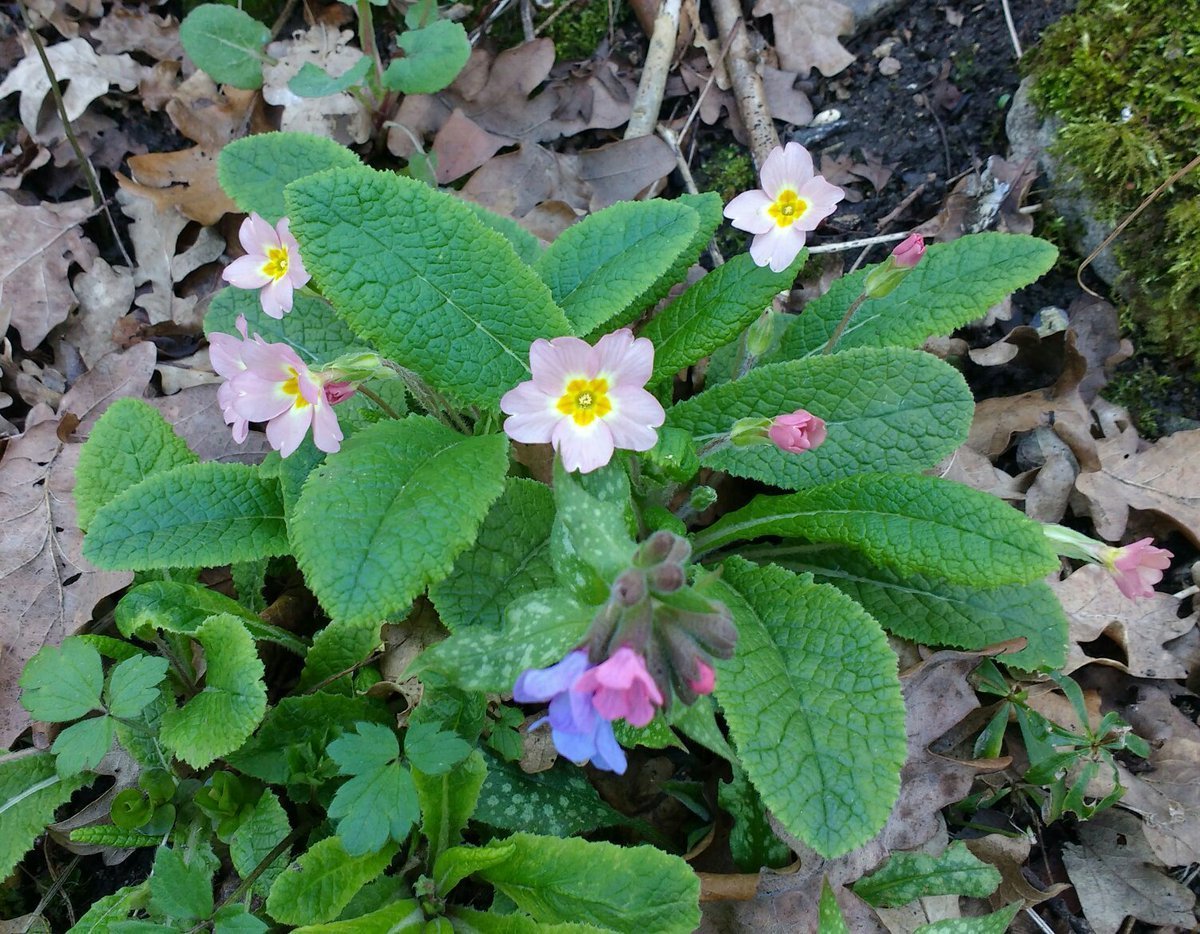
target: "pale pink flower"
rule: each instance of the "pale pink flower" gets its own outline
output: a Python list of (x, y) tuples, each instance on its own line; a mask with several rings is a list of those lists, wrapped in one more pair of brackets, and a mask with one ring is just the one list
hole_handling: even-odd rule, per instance
[(1108, 548), (1103, 557), (1104, 566), (1109, 570), (1122, 594), (1131, 599), (1154, 595), (1154, 585), (1161, 581), (1164, 572), (1170, 565), (1173, 553), (1168, 550), (1152, 546), (1153, 539), (1148, 537), (1120, 548)]
[(789, 267), (805, 244), (807, 234), (834, 212), (836, 206), (845, 196), (842, 190), (815, 173), (811, 154), (799, 143), (789, 142), (785, 147), (776, 147), (764, 161), (759, 175), (762, 188), (738, 194), (724, 209), (724, 215), (736, 228), (755, 234), (749, 253), (758, 266), (770, 266), (773, 272), (781, 272)]
[(919, 233), (912, 233), (892, 250), (891, 256), (896, 266), (900, 268), (913, 268), (919, 263), (925, 252), (925, 245), (924, 238)]
[(826, 439), (826, 424), (822, 419), (803, 409), (798, 409), (792, 413), (779, 415), (773, 421), (768, 431), (768, 438), (781, 450), (788, 453), (799, 453), (816, 448)]
[(623, 718), (634, 727), (645, 727), (655, 716), (655, 707), (664, 704), (663, 695), (647, 670), (644, 658), (628, 646), (622, 646), (604, 662), (583, 672), (573, 684), (571, 691), (576, 694), (591, 694), (591, 703), (597, 713), (609, 721)]
[(303, 265), (297, 241), (290, 233), (288, 218), (283, 218), (273, 227), (257, 213), (252, 213), (243, 222), (239, 230), (239, 239), (247, 254), (231, 263), (223, 271), (222, 278), (235, 287), (246, 289), (260, 289), (260, 300), (264, 313), (279, 320), (293, 308), (293, 290), (307, 284), (311, 277)]
[(209, 358), (214, 371), (226, 380), (218, 390), (218, 400), (225, 422), (232, 427), (233, 438), (237, 444), (244, 443), (248, 435), (249, 422), (234, 411), (233, 404), (236, 394), (231, 382), (233, 378), (247, 369), (241, 351), (248, 340), (245, 315), (238, 315), (235, 325), (242, 336), (241, 340), (221, 332), (215, 332), (209, 335)]
[(643, 387), (652, 374), (654, 354), (652, 342), (644, 338), (635, 339), (629, 328), (602, 337), (594, 347), (574, 336), (535, 340), (530, 349), (531, 378), (503, 395), (499, 406), (508, 415), (503, 428), (513, 440), (525, 443), (552, 443), (567, 471), (590, 472), (608, 464), (616, 448), (637, 451), (650, 450), (657, 442), (656, 430), (666, 418), (662, 405)]

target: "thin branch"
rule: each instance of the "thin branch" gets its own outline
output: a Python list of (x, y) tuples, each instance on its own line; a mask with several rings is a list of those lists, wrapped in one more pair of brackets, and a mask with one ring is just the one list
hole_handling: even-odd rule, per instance
[(655, 21), (651, 39), (628, 125), (624, 137), (628, 140), (652, 135), (657, 123), (678, 34), (681, 0), (662, 0)]
[(756, 66), (757, 60), (752, 50), (737, 0), (714, 0), (713, 9), (720, 33), (729, 38), (726, 58), (737, 107), (750, 137), (751, 148), (756, 165), (760, 168), (770, 152), (781, 144), (765, 100), (765, 90)]
[[(699, 191), (687, 161), (683, 155), (679, 146), (679, 139), (671, 129), (663, 124), (659, 124), (656, 129), (657, 133), (671, 148), (675, 156), (677, 167), (683, 179), (687, 192), (698, 195)], [(721, 266), (725, 261), (714, 239), (709, 243), (708, 250), (715, 266)]]
[(906, 233), (880, 235), (851, 241), (807, 247), (809, 254), (827, 253), (847, 251), (876, 244), (893, 242), (902, 240), (909, 235)]
[[(730, 32), (720, 49), (720, 60), (714, 64), (712, 71), (678, 135), (680, 139), (685, 138), (692, 124), (699, 113), (705, 99), (718, 77), (718, 70), (729, 50), (734, 34)], [(700, 28), (698, 25), (693, 28)]]
[(1009, 0), (1001, 0), (1004, 16), (1011, 40), (1018, 60), (1022, 59), (1023, 53), (1017, 32), (1011, 10)]

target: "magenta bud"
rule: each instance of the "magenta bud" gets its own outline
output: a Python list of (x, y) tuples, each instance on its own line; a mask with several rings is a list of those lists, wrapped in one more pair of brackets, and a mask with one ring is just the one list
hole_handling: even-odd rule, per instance
[(894, 248), (891, 255), (897, 267), (902, 268), (911, 268), (916, 266), (924, 255), (926, 247), (922, 235), (918, 233), (912, 233)]

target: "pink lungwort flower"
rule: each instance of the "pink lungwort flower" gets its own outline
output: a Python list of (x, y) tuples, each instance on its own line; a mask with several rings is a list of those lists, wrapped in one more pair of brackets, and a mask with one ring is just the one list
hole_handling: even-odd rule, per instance
[(246, 289), (260, 289), (260, 300), (264, 313), (279, 320), (293, 308), (293, 289), (303, 287), (311, 278), (302, 261), (297, 240), (290, 234), (288, 218), (283, 218), (273, 227), (257, 213), (253, 213), (243, 221), (239, 231), (239, 239), (247, 254), (228, 265), (221, 277), (235, 287)]
[(338, 451), (343, 437), (332, 405), (352, 395), (347, 384), (334, 381), (335, 373), (313, 373), (290, 346), (279, 343), (267, 343), (257, 334), (248, 339), (244, 316), (239, 316), (237, 324), (242, 340), (223, 334), (210, 334), (210, 359), (216, 372), (227, 380), (217, 393), (226, 423), (232, 426), (235, 441), (242, 444), (247, 436), (249, 422), (266, 422), (266, 435), (271, 445), (285, 458), (296, 450), (311, 426), (315, 445), (321, 450), (330, 453)]
[(1173, 553), (1168, 550), (1152, 546), (1153, 539), (1148, 537), (1120, 548), (1108, 548), (1103, 557), (1104, 566), (1109, 570), (1122, 594), (1131, 599), (1154, 595), (1154, 585), (1161, 581), (1164, 572), (1170, 565)]
[(768, 430), (768, 438), (781, 450), (788, 453), (800, 453), (818, 447), (826, 438), (826, 425), (823, 420), (804, 409), (799, 409), (789, 414), (783, 414), (776, 417)]
[(666, 418), (661, 404), (643, 388), (651, 375), (654, 357), (653, 344), (646, 338), (635, 339), (630, 329), (622, 329), (601, 338), (594, 347), (574, 336), (535, 340), (530, 349), (531, 380), (522, 383), (502, 396), (500, 407), (508, 416), (503, 428), (512, 439), (526, 443), (552, 443), (567, 471), (592, 472), (608, 463), (616, 448), (638, 451), (650, 450), (657, 442), (657, 429)]
[(601, 716), (609, 720), (623, 718), (636, 727), (644, 727), (654, 718), (656, 706), (662, 706), (665, 698), (647, 670), (644, 658), (628, 646), (622, 646), (605, 661), (581, 674), (572, 688), (573, 692), (591, 694), (592, 705)]
[(820, 222), (833, 213), (837, 204), (844, 198), (844, 191), (815, 173), (811, 155), (798, 143), (790, 142), (784, 147), (774, 149), (763, 163), (760, 174), (762, 188), (738, 194), (725, 208), (724, 215), (734, 227), (755, 234), (749, 253), (758, 266), (770, 266), (773, 272), (782, 272), (790, 266), (804, 245), (807, 233), (816, 229)]
[(715, 686), (715, 669), (702, 660), (697, 662), (699, 670), (698, 676), (693, 680), (689, 682), (689, 685), (696, 694), (703, 695), (711, 694)]

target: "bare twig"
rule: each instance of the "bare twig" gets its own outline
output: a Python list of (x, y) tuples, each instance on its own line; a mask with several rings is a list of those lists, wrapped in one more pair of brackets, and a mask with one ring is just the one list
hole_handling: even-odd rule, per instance
[(842, 252), (876, 244), (893, 242), (901, 240), (908, 236), (907, 232), (906, 233), (888, 234), (856, 240), (808, 247), (808, 252), (811, 254), (837, 252)]
[(641, 78), (634, 101), (631, 116), (624, 136), (626, 140), (648, 136), (654, 133), (678, 34), (681, 0), (662, 0), (659, 6)]
[(1011, 40), (1018, 60), (1022, 59), (1023, 53), (1019, 38), (1016, 29), (1010, 6), (1009, 0), (1001, 0), (1004, 16)]
[(524, 41), (531, 42), (536, 38), (533, 23), (532, 5), (531, 0), (520, 0), (519, 5), (519, 9)]
[(730, 37), (726, 59), (728, 65), (737, 108), (749, 134), (752, 153), (756, 164), (760, 168), (770, 152), (781, 144), (765, 101), (765, 90), (756, 66), (756, 57), (752, 51), (745, 25), (740, 14), (740, 6), (737, 0), (713, 0), (713, 10), (721, 35)]
[[(698, 194), (699, 190), (692, 175), (688, 164), (680, 149), (678, 136), (668, 127), (660, 123), (656, 129), (659, 136), (671, 147), (676, 159), (677, 166), (683, 179), (686, 188), (689, 193)], [(715, 267), (724, 264), (724, 259), (714, 240), (709, 243), (708, 250)]]

